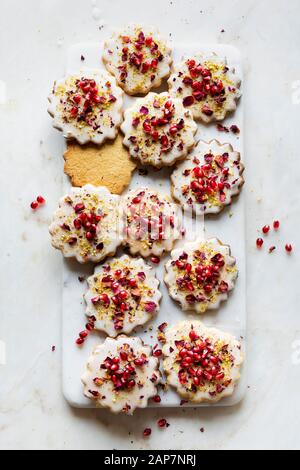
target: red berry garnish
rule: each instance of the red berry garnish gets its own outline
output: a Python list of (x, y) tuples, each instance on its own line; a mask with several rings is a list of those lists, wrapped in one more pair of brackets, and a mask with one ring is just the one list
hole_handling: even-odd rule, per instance
[(84, 343), (84, 339), (83, 338), (79, 338), (76, 340), (76, 344), (78, 345), (82, 345)]
[(160, 262), (160, 258), (157, 256), (152, 256), (150, 259), (152, 263), (157, 264), (161, 263)]
[(160, 349), (155, 349), (157, 350), (153, 351), (153, 356), (158, 357), (160, 357), (162, 354), (162, 350)]
[(155, 403), (160, 403), (161, 401), (161, 397), (159, 395), (155, 395), (152, 399)]
[(84, 330), (86, 331), (83, 331), (79, 333), (79, 337), (82, 339), (85, 339), (88, 335), (88, 331)]
[(145, 428), (143, 432), (143, 436), (146, 437), (150, 436), (152, 431), (151, 432), (151, 428)]
[(292, 251), (293, 248), (291, 244), (287, 244), (285, 245), (285, 249), (288, 253), (292, 252)]
[(263, 226), (262, 231), (265, 235), (266, 234), (269, 232), (270, 228), (270, 226), (269, 225), (265, 225), (266, 226)]
[(279, 227), (280, 225), (280, 222), (277, 220), (276, 219), (273, 223), (273, 227), (276, 231)]
[(258, 248), (261, 248), (264, 242), (262, 238), (258, 238), (256, 241), (256, 244)]
[(39, 195), (37, 198), (37, 202), (40, 204), (44, 204), (45, 202), (45, 200), (43, 196)]
[(33, 201), (30, 205), (30, 206), (32, 210), (36, 210), (37, 209), (39, 204), (38, 203), (37, 201)]
[(159, 419), (157, 423), (160, 428), (166, 427), (167, 426), (167, 422), (165, 418), (160, 418), (162, 419)]

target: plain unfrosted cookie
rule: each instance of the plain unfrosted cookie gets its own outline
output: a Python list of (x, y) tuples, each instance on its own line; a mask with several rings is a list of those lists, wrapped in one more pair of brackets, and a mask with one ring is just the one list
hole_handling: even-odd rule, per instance
[(141, 258), (133, 258), (125, 255), (120, 258), (113, 259), (106, 264), (96, 267), (95, 272), (92, 276), (88, 278), (88, 291), (84, 297), (87, 304), (86, 313), (88, 317), (95, 316), (95, 328), (105, 332), (110, 336), (114, 337), (121, 333), (129, 334), (136, 327), (144, 324), (148, 321), (159, 311), (159, 304), (161, 297), (159, 290), (159, 283), (152, 268)]
[(132, 173), (137, 166), (130, 157), (128, 151), (123, 145), (120, 134), (113, 142), (105, 142), (101, 147), (94, 144), (89, 144), (82, 146), (74, 142), (68, 143), (68, 147), (64, 154), (65, 163), (64, 168), (65, 173), (70, 177), (73, 186), (80, 187), (90, 183), (96, 186), (105, 186), (112, 194), (121, 194), (131, 181)]
[(152, 88), (156, 88), (161, 85), (162, 79), (170, 75), (170, 66), (172, 62), (171, 51), (166, 42), (162, 40), (158, 31), (154, 28), (146, 27), (135, 25), (130, 25), (120, 32), (115, 32), (111, 38), (104, 45), (103, 60), (107, 70), (115, 76), (118, 83), (128, 94), (133, 95), (149, 92)]
[(177, 167), (171, 175), (172, 189), (173, 196), (184, 208), (192, 211), (197, 214), (201, 214), (218, 213), (227, 205), (231, 203), (232, 197), (238, 194), (244, 182), (242, 175), (244, 167), (240, 160), (240, 154), (234, 150), (230, 144), (221, 144), (216, 139), (209, 142), (199, 141), (191, 154), (181, 163)]
[(68, 139), (75, 139), (81, 144), (92, 142), (98, 145), (103, 143), (107, 139), (115, 139), (122, 120), (123, 91), (117, 86), (115, 78), (111, 76), (106, 72), (94, 69), (85, 69), (78, 72), (70, 74), (60, 80), (56, 81), (49, 99), (50, 104), (48, 110), (49, 114), (53, 117), (53, 126), (62, 131), (64, 136)]
[(167, 377), (167, 383), (176, 389), (177, 393), (183, 398), (193, 403), (209, 402), (214, 403), (225, 397), (231, 396), (240, 377), (240, 370), (243, 360), (243, 355), (241, 351), (241, 344), (231, 335), (214, 328), (208, 328), (200, 321), (184, 321), (166, 330), (165, 334), (166, 342), (162, 349), (164, 357), (163, 367)]
[(175, 240), (179, 239), (181, 235), (181, 213), (178, 205), (171, 201), (170, 197), (165, 194), (150, 188), (141, 188), (131, 191), (122, 198), (121, 209), (121, 213), (123, 229), (124, 243), (128, 245), (132, 255), (141, 254), (144, 258), (152, 255), (159, 256), (172, 249)]
[(127, 146), (132, 157), (139, 160), (142, 164), (149, 165), (159, 168), (173, 165), (176, 161), (184, 158), (195, 143), (194, 136), (197, 130), (197, 126), (193, 119), (189, 110), (185, 109), (180, 99), (173, 98), (167, 93), (149, 93), (146, 97), (137, 99), (133, 106), (126, 110), (124, 114), (124, 121), (121, 128), (124, 134), (124, 145)]
[(151, 347), (144, 344), (140, 338), (136, 337), (128, 337), (124, 335), (120, 335), (116, 339), (106, 338), (104, 343), (96, 347), (88, 361), (86, 371), (81, 378), (84, 385), (84, 392), (85, 396), (93, 401), (97, 407), (106, 408), (115, 413), (123, 412), (127, 414), (132, 414), (136, 408), (146, 408), (149, 399), (157, 394), (157, 385), (160, 379), (159, 364), (159, 360), (152, 355)]
[(71, 188), (70, 193), (62, 198), (59, 203), (59, 206), (54, 215), (52, 223), (49, 228), (53, 247), (59, 249), (65, 257), (75, 257), (81, 264), (88, 261), (99, 262), (109, 255), (113, 255), (122, 241), (119, 236), (118, 216), (119, 196), (113, 195), (104, 187), (95, 187), (91, 185), (87, 185), (82, 188)]
[(170, 296), (175, 300), (179, 302), (183, 310), (193, 310), (199, 313), (203, 313), (208, 309), (214, 309), (218, 308), (221, 302), (227, 299), (229, 291), (233, 289), (238, 273), (235, 259), (231, 255), (229, 246), (222, 244), (216, 237), (205, 241), (203, 240), (185, 244), (182, 248), (171, 251), (171, 259), (165, 264), (166, 272), (164, 280), (169, 290)]
[(228, 67), (226, 59), (213, 54), (209, 56), (204, 56), (200, 55), (187, 58), (182, 62), (174, 67), (174, 71), (168, 81), (170, 94), (175, 97), (180, 99), (186, 109), (190, 109), (195, 119), (200, 120), (206, 123), (223, 120), (227, 114), (235, 110), (237, 105), (237, 101), (241, 95), (239, 87), (241, 82), (234, 69)]

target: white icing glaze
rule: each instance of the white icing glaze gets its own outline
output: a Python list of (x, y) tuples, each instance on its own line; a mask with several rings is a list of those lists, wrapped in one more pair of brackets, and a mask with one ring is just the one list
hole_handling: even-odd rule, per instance
[[(53, 247), (60, 249), (65, 257), (75, 257), (81, 264), (88, 261), (99, 262), (109, 255), (113, 255), (122, 241), (119, 235), (118, 212), (120, 197), (116, 195), (112, 195), (105, 187), (95, 187), (92, 185), (86, 185), (81, 188), (71, 188), (70, 193), (62, 198), (56, 211), (49, 229), (52, 239), (52, 243)], [(74, 225), (74, 220), (79, 218), (81, 213), (87, 214), (91, 213), (101, 217), (99, 222), (95, 223), (96, 227), (95, 237), (91, 240), (87, 239), (87, 229), (82, 225), (78, 229)], [(84, 204), (84, 210), (75, 213), (75, 206), (80, 203)]]
[[(186, 311), (190, 310), (194, 310), (198, 313), (203, 313), (209, 309), (215, 309), (219, 307), (220, 303), (228, 298), (228, 294), (234, 287), (238, 272), (235, 266), (236, 260), (231, 256), (229, 246), (222, 244), (216, 237), (205, 241), (203, 240), (185, 244), (182, 248), (171, 251), (171, 259), (165, 264), (166, 274), (164, 279), (169, 291), (170, 296), (181, 304), (182, 309)], [(215, 285), (210, 292), (205, 290), (203, 282), (198, 283), (196, 279), (197, 274), (195, 270), (198, 265), (214, 264), (209, 260), (217, 254), (221, 254), (224, 261), (224, 265), (218, 269), (219, 276)], [(175, 263), (180, 259), (183, 254), (182, 262), (185, 267), (188, 263), (191, 268), (188, 281), (192, 284), (190, 290), (185, 283), (180, 287), (178, 283), (187, 273), (186, 267), (179, 269)], [(202, 259), (201, 255), (195, 259), (195, 255), (199, 251), (205, 255), (205, 259)], [(212, 285), (211, 277), (204, 283)], [(226, 287), (226, 291), (220, 291), (220, 285)], [(223, 284), (226, 283), (227, 287)]]
[[(160, 86), (162, 79), (170, 75), (170, 66), (172, 62), (171, 51), (166, 42), (161, 39), (159, 33), (156, 28), (146, 27), (138, 25), (129, 25), (123, 31), (114, 33), (111, 38), (104, 45), (103, 60), (108, 71), (115, 76), (119, 84), (128, 94), (132, 95), (149, 92), (152, 88), (156, 88)], [(151, 43), (146, 41), (150, 38), (154, 39)]]
[[(227, 113), (234, 111), (237, 105), (237, 101), (241, 95), (239, 87), (241, 82), (240, 78), (236, 76), (234, 68), (228, 68), (226, 58), (219, 57), (215, 54), (205, 56), (200, 54), (199, 55), (185, 58), (185, 60), (174, 67), (174, 70), (168, 81), (170, 94), (175, 97), (185, 101), (187, 105), (187, 96), (193, 102), (186, 108), (191, 110), (195, 119), (208, 123), (214, 121), (220, 121), (224, 119)], [(209, 69), (211, 73), (211, 80), (207, 83), (212, 85), (220, 80), (223, 84), (224, 88), (222, 94), (218, 92), (212, 96), (203, 91), (202, 84), (200, 89), (195, 90), (191, 85), (191, 81), (205, 84), (205, 79), (200, 73), (194, 72), (195, 66), (192, 69), (192, 77), (187, 61), (196, 61), (196, 66), (201, 64), (205, 69)], [(223, 102), (221, 101), (222, 97), (227, 99)], [(203, 112), (205, 108), (209, 111)], [(209, 110), (214, 112), (210, 114)]]
[[(136, 327), (144, 324), (152, 318), (159, 310), (159, 303), (161, 298), (161, 294), (159, 290), (159, 283), (152, 268), (141, 258), (134, 258), (124, 255), (123, 257), (111, 260), (104, 266), (96, 266), (95, 273), (87, 280), (89, 288), (84, 297), (87, 304), (86, 313), (87, 317), (96, 316), (95, 328), (99, 330), (104, 331), (110, 336), (114, 337), (121, 333), (129, 333)], [(116, 306), (113, 301), (112, 296), (117, 302), (116, 298), (121, 291), (121, 294), (127, 291), (128, 297), (124, 300), (120, 299)], [(100, 301), (99, 295), (106, 294), (109, 298), (109, 304)], [(112, 282), (102, 282), (103, 277), (106, 278), (110, 275), (115, 284), (112, 289)], [(115, 323), (119, 318), (124, 318), (119, 328), (115, 329)], [(126, 309), (122, 316), (120, 306), (121, 302), (126, 303)], [(135, 280), (135, 285), (130, 286), (129, 280)], [(122, 274), (115, 275), (116, 270), (121, 270)], [(117, 317), (114, 316), (118, 313)]]
[[(130, 153), (133, 158), (139, 159), (142, 164), (148, 164), (159, 168), (163, 166), (171, 166), (178, 160), (185, 158), (190, 149), (194, 146), (195, 140), (194, 136), (197, 130), (197, 126), (192, 117), (190, 111), (184, 108), (180, 99), (170, 98), (169, 93), (149, 93), (146, 97), (137, 99), (133, 106), (125, 111), (124, 116), (124, 121), (121, 128), (125, 136), (124, 143), (129, 149)], [(150, 130), (145, 131), (145, 125), (150, 126)], [(169, 112), (169, 118), (162, 121), (165, 117)], [(166, 109), (166, 104), (171, 106)], [(164, 125), (158, 124), (165, 121)]]
[[(164, 357), (163, 366), (165, 372), (167, 376), (167, 383), (176, 389), (179, 395), (193, 403), (210, 402), (217, 402), (221, 399), (231, 395), (240, 377), (240, 368), (243, 362), (243, 355), (241, 351), (241, 344), (236, 338), (229, 334), (214, 328), (209, 328), (199, 321), (183, 321), (165, 331), (166, 342), (162, 349)], [(199, 360), (197, 360), (189, 366), (185, 366), (182, 358), (179, 353), (183, 346), (187, 349), (205, 342), (205, 340), (209, 340), (213, 351), (209, 352), (206, 357), (209, 363), (207, 366)], [(189, 334), (192, 329), (199, 338), (195, 342), (191, 341)], [(203, 374), (204, 371), (209, 374), (213, 371), (214, 377), (209, 381)], [(210, 356), (219, 358), (219, 361), (210, 362)], [(195, 377), (200, 377), (199, 384), (194, 382)], [(200, 354), (205, 350), (201, 345), (200, 350)], [(217, 374), (224, 374), (224, 377)], [(215, 366), (215, 370), (211, 368)]]
[[(140, 338), (136, 337), (128, 337), (124, 335), (120, 335), (116, 339), (106, 338), (104, 343), (96, 347), (88, 361), (86, 370), (82, 377), (82, 381), (84, 385), (84, 393), (89, 399), (93, 400), (98, 407), (108, 408), (115, 413), (124, 412), (128, 414), (132, 414), (136, 408), (146, 408), (149, 399), (157, 394), (157, 384), (160, 379), (160, 373), (158, 369), (159, 361), (156, 357), (152, 356), (151, 347), (144, 344)], [(119, 368), (124, 370), (123, 367), (129, 362), (135, 367), (135, 375), (129, 377), (135, 379), (135, 385), (132, 389), (125, 388), (116, 390), (113, 382), (109, 379), (107, 370), (100, 367), (107, 358), (111, 358), (119, 356), (120, 351), (125, 351), (128, 355), (129, 361), (124, 361), (121, 359), (119, 363)], [(139, 367), (134, 364), (134, 357), (140, 358), (144, 354), (147, 360), (144, 365)], [(100, 379), (99, 385), (95, 385), (94, 378)]]
[[(48, 110), (49, 114), (53, 117), (53, 126), (62, 132), (67, 139), (75, 138), (80, 144), (91, 142), (100, 145), (107, 139), (115, 139), (122, 120), (123, 91), (117, 86), (115, 78), (110, 75), (106, 72), (95, 69), (84, 69), (68, 75), (62, 79), (55, 82), (52, 93), (49, 97), (50, 104)], [(94, 95), (90, 93), (83, 91), (79, 84), (85, 80), (94, 80), (96, 87), (92, 88), (96, 93), (95, 98), (98, 102), (90, 100), (91, 106), (85, 108), (86, 98)], [(74, 101), (78, 98), (79, 102)], [(75, 114), (71, 115), (74, 110)]]
[[(131, 253), (134, 255), (138, 253), (145, 257), (152, 255), (159, 256), (172, 249), (175, 240), (180, 238), (181, 220), (181, 212), (179, 206), (171, 201), (170, 197), (165, 194), (149, 188), (141, 188), (130, 192), (122, 198), (121, 210), (124, 238), (124, 243), (128, 245)], [(164, 227), (161, 236), (160, 226)], [(135, 203), (132, 201), (140, 201)]]
[[(187, 210), (192, 211), (197, 214), (219, 213), (226, 205), (231, 203), (232, 197), (238, 194), (244, 182), (242, 175), (244, 167), (240, 160), (240, 154), (234, 151), (230, 144), (220, 144), (216, 139), (209, 142), (200, 141), (193, 150), (191, 154), (181, 163), (177, 167), (171, 175), (173, 197)], [(190, 187), (192, 181), (200, 182), (193, 170), (207, 164), (211, 160), (205, 157), (205, 155), (211, 155), (218, 158), (213, 158), (211, 171), (205, 172), (201, 179), (207, 188), (207, 176), (212, 178), (215, 183), (221, 183), (221, 192), (217, 187), (215, 191), (203, 191), (196, 193)], [(228, 153), (228, 160), (223, 164), (221, 155)], [(228, 170), (228, 175), (224, 177), (224, 172)], [(201, 198), (197, 200), (197, 193), (200, 197)], [(201, 197), (204, 196), (202, 201)]]

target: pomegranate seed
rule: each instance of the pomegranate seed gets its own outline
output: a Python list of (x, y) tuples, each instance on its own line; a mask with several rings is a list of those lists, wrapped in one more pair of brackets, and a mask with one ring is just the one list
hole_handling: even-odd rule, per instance
[(256, 241), (256, 244), (258, 248), (262, 247), (262, 246), (264, 242), (262, 238), (258, 238)]
[(144, 120), (143, 126), (144, 132), (147, 133), (151, 133), (151, 129), (152, 130), (150, 122), (146, 120), (145, 122)]
[(158, 425), (158, 427), (162, 428), (167, 426), (167, 422), (165, 418), (160, 418), (162, 419), (159, 419), (157, 423)]
[(168, 137), (166, 135), (162, 135), (160, 139), (161, 144), (163, 147), (167, 147), (169, 143)]
[(133, 198), (132, 203), (135, 204), (139, 204), (141, 202), (142, 198), (141, 196), (137, 196)]
[(270, 226), (269, 225), (265, 225), (266, 226), (263, 226), (262, 231), (265, 235), (266, 234), (269, 232), (270, 228)]
[(84, 339), (83, 338), (79, 338), (76, 340), (76, 344), (78, 345), (82, 345), (84, 343)]
[(194, 97), (192, 96), (188, 96), (184, 98), (183, 101), (183, 106), (186, 107), (193, 105), (194, 101)]
[(93, 233), (89, 231), (86, 233), (86, 237), (88, 241), (90, 241), (94, 239), (94, 233)]
[(213, 110), (208, 107), (210, 106), (204, 105), (202, 108), (202, 113), (208, 116), (211, 116), (213, 114)]
[(222, 372), (220, 373), (218, 373), (215, 377), (217, 378), (215, 379), (219, 381), (222, 380), (224, 377), (224, 373)]
[(88, 335), (88, 331), (83, 331), (79, 333), (79, 337), (82, 339), (85, 339)]
[(155, 395), (152, 399), (155, 403), (160, 403), (161, 401), (161, 397), (159, 395)]
[(130, 287), (135, 288), (137, 285), (137, 281), (133, 278), (129, 280), (129, 285)]
[(279, 227), (280, 225), (280, 222), (277, 220), (276, 219), (273, 223), (273, 227), (276, 231)]
[(40, 204), (44, 204), (45, 202), (45, 200), (43, 196), (39, 195), (38, 197), (37, 195), (37, 202)]
[(237, 125), (231, 125), (230, 129), (232, 133), (233, 132), (235, 134), (241, 133), (240, 132), (240, 130)]
[(150, 428), (145, 428), (143, 432), (143, 436), (146, 437), (150, 436), (152, 431), (151, 430)]
[(285, 249), (288, 253), (292, 252), (292, 251), (293, 248), (291, 244), (287, 244), (285, 245)]
[(80, 219), (78, 218), (73, 220), (75, 221), (73, 222), (74, 226), (76, 229), (77, 230), (79, 230), (81, 228), (82, 224)]
[(153, 256), (150, 258), (151, 262), (155, 264), (159, 264), (160, 263), (160, 259), (159, 257), (154, 255), (155, 256)]
[(178, 131), (178, 129), (177, 125), (174, 125), (170, 127), (169, 131), (171, 135), (175, 135)]
[(37, 201), (33, 201), (30, 205), (30, 206), (32, 210), (36, 210), (37, 209), (39, 204), (38, 203)]
[(77, 104), (79, 104), (81, 100), (81, 95), (79, 94), (75, 94), (73, 98), (74, 102)]
[(82, 212), (85, 208), (85, 207), (83, 203), (79, 203), (75, 205), (74, 209), (75, 213), (77, 213)]
[(151, 37), (146, 37), (145, 42), (145, 43), (147, 47), (151, 46), (152, 42), (153, 42), (153, 38)]
[(193, 341), (198, 339), (199, 337), (194, 330), (191, 330), (189, 334), (190, 339)]
[(151, 62), (151, 67), (154, 69), (156, 69), (158, 65), (158, 60), (157, 59), (153, 59)]
[(151, 134), (152, 139), (156, 141), (159, 139), (159, 135), (158, 131), (152, 131)]
[(155, 349), (157, 350), (153, 351), (153, 356), (156, 357), (160, 357), (162, 354), (162, 350), (160, 349)]
[(120, 355), (121, 360), (126, 361), (128, 357), (127, 353), (123, 351), (122, 352), (121, 350)]
[(183, 261), (179, 260), (177, 260), (176, 263), (175, 263), (178, 269), (184, 269), (185, 267), (185, 263)]

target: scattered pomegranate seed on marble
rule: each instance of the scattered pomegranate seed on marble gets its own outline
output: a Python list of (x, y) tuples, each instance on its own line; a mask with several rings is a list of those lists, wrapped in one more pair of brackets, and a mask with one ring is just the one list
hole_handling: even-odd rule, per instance
[(256, 244), (258, 248), (261, 248), (264, 242), (262, 238), (258, 238), (256, 241)]
[(270, 226), (269, 225), (265, 225), (264, 227), (263, 225), (262, 231), (265, 235), (266, 234), (270, 231)]
[(37, 195), (37, 202), (40, 204), (44, 204), (45, 202), (45, 198), (43, 196), (39, 195), (38, 197)]
[(286, 252), (291, 253), (293, 249), (293, 248), (291, 244), (286, 244), (285, 247)]
[(143, 436), (146, 437), (150, 436), (152, 431), (151, 432), (151, 428), (145, 428), (143, 432)]
[(39, 205), (37, 201), (32, 201), (34, 202), (31, 202), (30, 206), (32, 210), (36, 210), (37, 209)]

